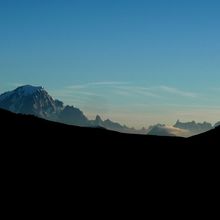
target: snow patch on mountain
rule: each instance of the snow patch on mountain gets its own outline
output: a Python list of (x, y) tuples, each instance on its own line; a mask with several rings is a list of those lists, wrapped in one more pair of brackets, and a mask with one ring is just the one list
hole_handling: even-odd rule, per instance
[(26, 86), (22, 86), (16, 89), (15, 92), (16, 92), (21, 95), (27, 96), (29, 95), (33, 95), (33, 94), (38, 92), (45, 91), (43, 87), (39, 86), (24, 85)]
[(55, 119), (58, 112), (62, 111), (62, 102), (55, 100), (45, 91), (43, 87), (39, 86), (34, 86), (26, 85), (24, 86), (18, 87), (18, 88), (12, 91), (8, 92), (5, 93), (0, 96), (0, 107), (11, 111), (16, 113), (31, 114), (48, 119)]

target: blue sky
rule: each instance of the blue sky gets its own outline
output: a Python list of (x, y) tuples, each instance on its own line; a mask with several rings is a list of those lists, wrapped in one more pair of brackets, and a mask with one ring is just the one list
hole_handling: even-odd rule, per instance
[(81, 108), (85, 113), (91, 117), (99, 114), (105, 118), (109, 117), (114, 120), (136, 127), (147, 126), (158, 122), (172, 124), (178, 119), (185, 120), (209, 121), (214, 122), (219, 120), (220, 110), (220, 39), (220, 1), (213, 0), (93, 0), (0, 0), (0, 92), (12, 89), (18, 85), (25, 84), (42, 85), (55, 97), (63, 100), (67, 104), (71, 104)]

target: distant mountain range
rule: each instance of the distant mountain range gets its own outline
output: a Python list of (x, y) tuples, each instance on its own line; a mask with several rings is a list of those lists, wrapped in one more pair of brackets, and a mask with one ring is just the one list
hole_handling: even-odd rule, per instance
[(34, 115), (41, 118), (49, 120), (63, 123), (71, 125), (81, 126), (88, 127), (102, 127), (108, 129), (126, 133), (141, 133), (146, 134), (148, 130), (136, 130), (112, 121), (110, 119), (102, 120), (100, 116), (97, 115), (95, 120), (89, 120), (84, 114), (81, 110), (73, 106), (65, 106), (62, 101), (53, 99), (43, 87), (37, 87), (29, 85), (18, 87), (18, 88), (12, 91), (7, 92), (0, 95), (0, 108), (16, 113), (27, 114)]
[[(173, 146), (177, 147), (184, 146), (197, 146), (200, 151), (202, 146), (217, 146), (220, 133), (220, 126), (212, 129), (209, 131), (189, 138), (173, 137), (161, 137), (153, 135), (147, 135), (127, 134), (100, 128), (82, 127), (63, 124), (39, 118), (32, 115), (27, 115), (17, 114), (1, 109), (0, 110), (0, 122), (2, 143), (4, 143), (15, 146), (13, 149), (16, 149), (21, 155), (23, 148), (17, 148), (17, 146), (27, 147), (24, 153), (32, 151), (35, 153), (40, 152), (44, 154), (46, 150), (50, 156), (55, 151), (56, 155), (60, 153), (64, 146), (64, 152), (71, 150), (71, 151), (76, 151), (82, 149), (83, 153), (86, 149), (80, 147), (85, 145), (86, 147), (88, 143), (95, 146), (92, 151), (94, 156), (96, 154), (94, 150), (97, 147), (103, 147), (102, 139), (109, 144), (105, 147), (107, 155), (112, 152), (117, 153), (116, 150), (111, 151), (113, 146), (117, 146), (121, 153), (125, 153), (124, 149), (128, 149), (130, 146), (135, 147), (133, 146), (146, 147), (155, 147), (159, 152), (162, 149), (156, 147), (168, 147)], [(179, 153), (183, 154), (186, 148), (178, 148)], [(171, 153), (171, 151), (166, 151), (167, 155)], [(45, 146), (43, 143), (50, 143)], [(192, 151), (186, 150), (189, 154)], [(131, 155), (135, 151), (130, 151)], [(174, 155), (178, 157), (180, 154)], [(75, 155), (72, 153), (71, 157)], [(55, 146), (59, 146), (56, 149)], [(7, 148), (11, 150), (12, 148)]]
[[(41, 118), (66, 124), (87, 127), (102, 127), (107, 129), (125, 133), (148, 134), (152, 135), (167, 136), (181, 136), (186, 137), (194, 135), (205, 132), (212, 129), (213, 127), (211, 124), (206, 122), (202, 123), (196, 123), (195, 121), (184, 123), (178, 120), (174, 126), (168, 126), (160, 124), (155, 125), (151, 126), (147, 129), (144, 128), (139, 130), (122, 125), (116, 122), (111, 121), (110, 119), (102, 120), (98, 114), (94, 120), (89, 120), (84, 114), (81, 110), (73, 106), (65, 106), (62, 101), (53, 99), (43, 87), (38, 87), (29, 85), (25, 85), (17, 88), (15, 90), (3, 93), (0, 97), (0, 108), (16, 113), (27, 114), (34, 115)], [(220, 125), (219, 121), (214, 127)]]
[(178, 119), (177, 122), (172, 126), (168, 126), (164, 124), (157, 124), (149, 127), (149, 129), (148, 134), (152, 135), (165, 136), (178, 136), (187, 137), (203, 133), (212, 129), (220, 125), (220, 122), (215, 124), (213, 127), (212, 124), (207, 122), (199, 123), (194, 122), (196, 121), (188, 122), (180, 122)]

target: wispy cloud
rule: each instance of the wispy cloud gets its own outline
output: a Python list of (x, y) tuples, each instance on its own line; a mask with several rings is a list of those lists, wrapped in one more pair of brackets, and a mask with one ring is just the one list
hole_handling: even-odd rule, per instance
[(75, 93), (82, 95), (88, 96), (92, 96), (95, 97), (93, 96), (99, 97), (103, 97), (103, 95), (92, 92), (82, 91), (76, 91)]
[(83, 89), (78, 89), (73, 91), (70, 89), (61, 89), (59, 90), (51, 91), (51, 93), (55, 96), (60, 97), (66, 99), (66, 98), (70, 99), (72, 97), (73, 99), (78, 98), (82, 99), (87, 98), (101, 97), (104, 98), (104, 96), (105, 95), (94, 92)]
[(183, 91), (177, 88), (175, 88), (167, 86), (162, 86), (148, 87), (129, 85), (119, 85), (121, 86), (116, 86), (114, 87), (120, 91), (115, 91), (125, 95), (133, 94), (137, 93), (136, 94), (148, 96), (157, 98), (161, 98), (165, 96), (164, 94), (167, 93), (184, 97), (193, 98), (197, 98), (198, 96), (198, 94), (191, 92), (187, 91)]
[(101, 81), (97, 82), (91, 82), (83, 84), (71, 85), (66, 87), (67, 90), (72, 91), (72, 90), (77, 91), (91, 92), (93, 90), (93, 95), (95, 95), (94, 93), (96, 92), (100, 92), (99, 88), (100, 89), (104, 87), (109, 92), (120, 95), (121, 96), (127, 96), (127, 97), (136, 95), (143, 96), (158, 98), (163, 98), (167, 97), (166, 93), (167, 94), (184, 97), (189, 98), (197, 98), (198, 94), (188, 91), (184, 91), (180, 89), (164, 85), (151, 87), (139, 86), (135, 85), (130, 82), (114, 81)]
[(95, 86), (109, 86), (124, 85), (131, 84), (128, 82), (112, 81), (101, 81), (97, 82), (91, 82), (83, 84), (72, 85), (65, 87), (68, 89), (81, 89), (90, 87)]
[(138, 86), (128, 85), (126, 86), (122, 85), (120, 86), (115, 86), (114, 88), (114, 92), (125, 96), (137, 95), (141, 95), (146, 96), (158, 98), (160, 97), (162, 97), (154, 92), (150, 91), (150, 89), (146, 87)]
[(130, 84), (130, 82), (126, 82), (114, 81), (103, 81), (101, 82), (93, 82), (88, 84), (91, 85), (121, 85)]
[(183, 91), (179, 89), (171, 87), (165, 86), (160, 86), (157, 88), (163, 91), (171, 94), (178, 95), (184, 97), (186, 97), (195, 98), (199, 96), (195, 93), (186, 91)]

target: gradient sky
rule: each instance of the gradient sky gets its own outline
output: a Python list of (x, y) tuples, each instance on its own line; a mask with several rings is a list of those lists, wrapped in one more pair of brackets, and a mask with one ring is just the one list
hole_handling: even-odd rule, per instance
[(42, 85), (51, 95), (62, 100), (66, 103), (80, 108), (90, 117), (100, 114), (104, 118), (108, 117), (119, 122), (138, 127), (147, 126), (158, 122), (172, 124), (178, 119), (185, 121), (191, 120), (217, 122), (220, 118), (220, 0), (214, 0), (0, 0), (0, 93), (22, 84)]

